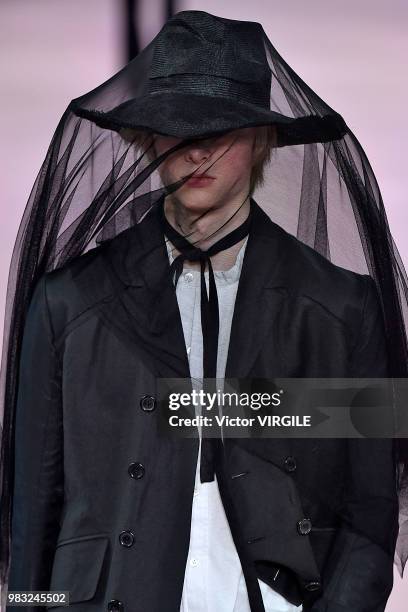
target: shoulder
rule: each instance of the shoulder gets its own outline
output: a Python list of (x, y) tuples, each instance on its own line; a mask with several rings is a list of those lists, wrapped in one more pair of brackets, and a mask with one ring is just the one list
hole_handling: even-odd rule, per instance
[(273, 257), (275, 264), (272, 268), (272, 281), (286, 287), (290, 294), (307, 296), (321, 303), (335, 313), (344, 308), (346, 304), (361, 304), (367, 291), (367, 287), (374, 282), (368, 274), (356, 272), (333, 263), (330, 258), (305, 243), (276, 223), (271, 218), (258, 204), (254, 201), (254, 231), (256, 239), (267, 240), (263, 243), (268, 251), (259, 251), (260, 256), (266, 256)]
[(112, 275), (109, 271), (109, 263), (112, 251), (122, 239), (119, 234), (113, 239), (103, 243), (57, 268), (44, 274), (40, 279), (38, 285), (42, 285), (49, 314), (55, 338), (59, 337), (69, 323), (102, 302), (111, 300), (119, 290), (113, 282)]
[(347, 300), (361, 299), (361, 294), (365, 293), (368, 281), (372, 278), (366, 273), (359, 273), (336, 264), (320, 253), (293, 236), (285, 232), (288, 252), (288, 258), (291, 262), (290, 266), (293, 273), (294, 287), (311, 294), (316, 298), (333, 305), (342, 297)]
[(356, 272), (337, 265), (321, 254), (279, 226), (274, 224), (273, 232), (282, 249), (281, 270), (280, 279), (293, 299), (298, 299), (321, 308), (357, 333), (358, 328), (366, 314), (373, 310), (378, 317), (380, 309), (379, 296), (375, 282), (369, 274)]

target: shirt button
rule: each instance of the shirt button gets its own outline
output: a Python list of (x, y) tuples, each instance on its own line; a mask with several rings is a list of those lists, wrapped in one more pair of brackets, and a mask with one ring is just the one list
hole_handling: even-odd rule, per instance
[(184, 278), (185, 282), (190, 283), (193, 279), (193, 274), (190, 272), (186, 272), (188, 273), (184, 274)]
[(192, 558), (190, 562), (191, 566), (196, 567), (199, 563), (199, 562), (196, 558)]
[(187, 349), (187, 354), (189, 355), (191, 350), (191, 346), (188, 346)]

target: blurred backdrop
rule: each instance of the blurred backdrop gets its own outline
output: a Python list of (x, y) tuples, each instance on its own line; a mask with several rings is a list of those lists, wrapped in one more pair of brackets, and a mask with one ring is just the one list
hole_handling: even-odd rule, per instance
[[(345, 0), (329, 3), (324, 0), (253, 0), (243, 3), (227, 0), (184, 1), (179, 0), (0, 0), (0, 54), (1, 94), (0, 99), (2, 224), (0, 228), (0, 340), (1, 344), (8, 269), (14, 242), (26, 202), (58, 121), (70, 101), (100, 84), (117, 71), (155, 36), (169, 15), (184, 9), (204, 10), (228, 18), (261, 22), (268, 36), (277, 50), (307, 84), (344, 118), (364, 147), (380, 186), (392, 232), (406, 267), (408, 263), (408, 210), (405, 204), (408, 170), (403, 145), (408, 130), (405, 108), (408, 85), (406, 77), (408, 3), (404, 0)], [(408, 598), (408, 579), (402, 582), (395, 571), (395, 585), (386, 612), (406, 612)]]

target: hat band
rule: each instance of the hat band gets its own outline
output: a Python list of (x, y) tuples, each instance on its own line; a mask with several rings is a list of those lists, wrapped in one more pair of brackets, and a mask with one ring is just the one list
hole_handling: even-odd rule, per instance
[(176, 76), (170, 77), (157, 77), (149, 79), (148, 93), (153, 93), (162, 92), (178, 94), (182, 93), (209, 96), (224, 97), (255, 105), (270, 111), (270, 81), (268, 77), (263, 81), (246, 83), (241, 81), (236, 81), (226, 78), (203, 74), (177, 74)]

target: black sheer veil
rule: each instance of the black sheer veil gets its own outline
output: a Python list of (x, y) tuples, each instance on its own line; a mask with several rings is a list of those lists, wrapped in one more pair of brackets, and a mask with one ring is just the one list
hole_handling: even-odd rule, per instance
[[(102, 85), (71, 102), (61, 117), (30, 195), (19, 228), (11, 260), (7, 290), (0, 387), (4, 410), (1, 450), (1, 582), (6, 583), (9, 558), (13, 479), (14, 417), (17, 396), (19, 359), (25, 320), (33, 290), (40, 277), (110, 240), (142, 219), (165, 195), (178, 189), (188, 177), (175, 184), (164, 185), (159, 172), (160, 165), (169, 155), (198, 138), (215, 138), (232, 129), (235, 121), (227, 95), (218, 97), (219, 116), (207, 121), (201, 116), (195, 103), (185, 109), (185, 121), (175, 122), (174, 132), (163, 130), (160, 116), (150, 117), (144, 100), (160, 75), (149, 72), (157, 50), (155, 38), (137, 57)], [(241, 126), (278, 125), (278, 138), (271, 157), (264, 167), (263, 180), (255, 189), (254, 198), (272, 220), (338, 266), (373, 277), (383, 311), (391, 377), (406, 378), (408, 373), (407, 327), (408, 307), (407, 275), (390, 231), (379, 186), (362, 146), (339, 114), (327, 105), (294, 71), (277, 52), (260, 25), (256, 23), (268, 66), (270, 83), (268, 105), (269, 113), (251, 115), (251, 103), (242, 110)], [(403, 437), (396, 439), (400, 525), (395, 561), (401, 576), (408, 554), (408, 442)], [(159, 158), (151, 158), (151, 131), (180, 137), (184, 139)], [(193, 23), (188, 17), (203, 12), (184, 11), (171, 18), (179, 28), (185, 22), (190, 30)], [(180, 85), (193, 88), (180, 67)], [(208, 29), (201, 36), (216, 35), (216, 30)], [(221, 114), (231, 119), (232, 124), (221, 120)], [(163, 104), (172, 104), (164, 98)]]

